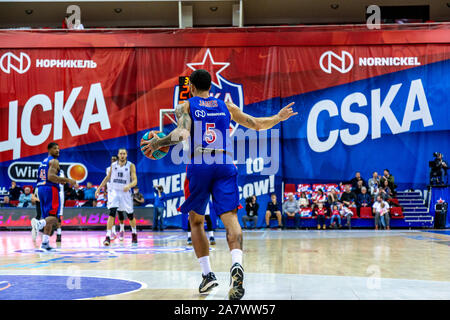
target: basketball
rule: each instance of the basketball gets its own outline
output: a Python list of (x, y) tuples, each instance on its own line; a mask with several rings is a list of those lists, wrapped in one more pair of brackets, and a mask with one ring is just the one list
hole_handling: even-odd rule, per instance
[(156, 150), (151, 154), (150, 155), (148, 150), (144, 151), (143, 150), (143, 143), (152, 139), (152, 133), (159, 135), (157, 136), (161, 138), (162, 138), (166, 136), (163, 132), (157, 131), (147, 131), (141, 139), (140, 145), (141, 147), (141, 151), (144, 155), (146, 157), (153, 160), (157, 160), (162, 158), (167, 155), (168, 152), (170, 148), (169, 146), (160, 148), (161, 149)]

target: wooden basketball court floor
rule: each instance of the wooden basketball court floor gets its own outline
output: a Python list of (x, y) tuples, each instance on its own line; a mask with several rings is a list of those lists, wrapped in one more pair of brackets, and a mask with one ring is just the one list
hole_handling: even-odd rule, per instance
[[(246, 299), (278, 300), (341, 299), (450, 299), (450, 230), (394, 230), (388, 231), (358, 230), (258, 230), (244, 232), (244, 259)], [(53, 252), (43, 252), (39, 249), (41, 238), (34, 244), (28, 231), (1, 231), (0, 236), (0, 299), (166, 299), (171, 300), (226, 299), (228, 290), (231, 259), (223, 231), (216, 232), (216, 245), (212, 246), (210, 254), (212, 267), (220, 284), (210, 295), (198, 295), (198, 289), (201, 279), (200, 268), (191, 246), (186, 245), (186, 233), (179, 231), (151, 232), (139, 232), (139, 244), (132, 246), (129, 231), (123, 242), (115, 240), (109, 248), (102, 245), (105, 233), (98, 231), (63, 231), (63, 243)], [(50, 244), (56, 247), (54, 235)]]

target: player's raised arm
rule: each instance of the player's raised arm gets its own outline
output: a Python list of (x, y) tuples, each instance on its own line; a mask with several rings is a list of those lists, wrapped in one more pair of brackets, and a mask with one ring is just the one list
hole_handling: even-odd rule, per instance
[(293, 111), (291, 106), (295, 103), (292, 102), (280, 110), (277, 114), (270, 117), (254, 117), (245, 113), (239, 108), (231, 102), (226, 102), (226, 104), (233, 120), (239, 124), (245, 127), (259, 131), (262, 130), (266, 130), (271, 128), (280, 122), (288, 119), (293, 116), (299, 114)]
[(124, 188), (124, 192), (128, 192), (129, 190), (137, 185), (137, 181), (136, 168), (134, 164), (131, 164), (130, 167), (130, 174), (131, 180), (130, 184), (126, 185)]
[(52, 159), (49, 163), (48, 175), (48, 179), (49, 181), (54, 183), (61, 184), (68, 183), (72, 185), (77, 185), (76, 181), (72, 179), (59, 176), (59, 161), (56, 159)]
[(111, 177), (112, 168), (110, 166), (110, 171), (109, 169), (108, 173), (101, 183), (99, 187), (97, 189), (95, 193), (95, 198), (97, 198), (101, 189), (103, 188), (110, 179)]
[(190, 130), (192, 121), (189, 110), (189, 102), (187, 101), (176, 107), (175, 113), (177, 118), (177, 128), (176, 128), (166, 136), (160, 139), (157, 135), (153, 135), (152, 139), (148, 141), (143, 143), (144, 147), (141, 149), (144, 151), (151, 149), (150, 155), (154, 151), (162, 147), (175, 145), (189, 138), (190, 134)]

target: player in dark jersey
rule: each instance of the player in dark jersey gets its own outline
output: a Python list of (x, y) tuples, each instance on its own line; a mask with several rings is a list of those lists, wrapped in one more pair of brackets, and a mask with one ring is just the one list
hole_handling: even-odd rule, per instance
[(38, 171), (38, 179), (37, 183), (38, 191), (38, 196), (40, 201), (41, 211), (41, 219), (39, 220), (32, 218), (32, 228), (36, 231), (43, 230), (41, 249), (50, 250), (52, 249), (49, 244), (49, 238), (53, 233), (57, 226), (61, 206), (59, 194), (60, 188), (59, 184), (63, 184), (68, 183), (76, 187), (78, 186), (75, 180), (59, 176), (60, 170), (58, 158), (60, 150), (58, 144), (54, 142), (48, 143), (48, 157), (43, 160), (40, 165)]
[(230, 272), (230, 281), (229, 300), (240, 300), (244, 294), (243, 282), (244, 272), (242, 265), (242, 231), (237, 216), (237, 210), (239, 206), (239, 194), (237, 180), (237, 169), (233, 162), (230, 133), (230, 121), (232, 120), (245, 127), (256, 130), (266, 130), (296, 114), (292, 109), (293, 102), (281, 109), (279, 113), (271, 117), (264, 117), (256, 118), (245, 113), (232, 103), (223, 101), (210, 96), (211, 76), (207, 71), (198, 69), (190, 75), (190, 91), (193, 97), (176, 107), (177, 128), (162, 139), (153, 134), (153, 139), (147, 142), (143, 150), (149, 149), (150, 153), (164, 146), (174, 145), (190, 138), (191, 161), (187, 166), (187, 171), (185, 183), (185, 201), (180, 208), (182, 213), (189, 213), (189, 218), (193, 247), (202, 269), (203, 280), (199, 288), (199, 293), (206, 293), (218, 285), (216, 278), (211, 269), (209, 258), (209, 244), (204, 229), (204, 216), (206, 207), (211, 195), (215, 213), (219, 215), (226, 229), (227, 240), (232, 258), (232, 266)]

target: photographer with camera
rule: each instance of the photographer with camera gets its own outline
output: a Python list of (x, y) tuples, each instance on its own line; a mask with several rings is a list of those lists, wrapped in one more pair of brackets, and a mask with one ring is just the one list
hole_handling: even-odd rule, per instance
[(442, 153), (437, 152), (433, 153), (434, 159), (434, 160), (429, 162), (429, 167), (431, 168), (430, 173), (430, 184), (433, 185), (445, 185), (444, 178), (445, 175), (445, 181), (448, 182), (447, 169), (448, 171), (448, 164), (443, 160), (443, 156)]

